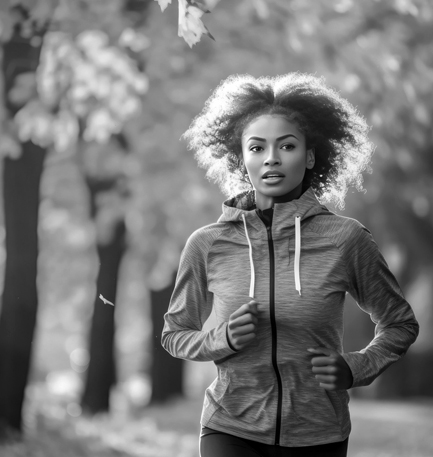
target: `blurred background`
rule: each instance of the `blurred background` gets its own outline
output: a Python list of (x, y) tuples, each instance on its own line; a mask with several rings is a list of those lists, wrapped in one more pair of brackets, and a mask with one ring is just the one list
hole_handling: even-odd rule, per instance
[[(330, 209), (358, 220), (370, 229), (420, 322), (420, 336), (407, 355), (368, 387), (350, 390), (353, 424), (349, 447), (349, 456), (432, 456), (433, 423), (433, 158), (433, 5), (430, 0), (209, 0), (172, 2), (147, 0), (1, 0), (0, 5), (1, 80), (0, 117), (1, 190), (0, 235), (0, 454), (5, 457), (26, 456), (198, 456), (199, 421), (204, 391), (216, 375), (213, 363), (189, 363), (171, 358), (160, 346), (160, 335), (182, 249), (188, 236), (199, 227), (217, 221), (225, 196), (207, 179), (180, 138), (217, 84), (230, 74), (275, 75), (298, 71), (321, 75), (359, 109), (372, 127), (371, 138), (377, 146), (372, 165), (373, 173), (365, 175), (365, 193), (349, 191), (345, 210)], [(345, 315), (345, 351), (360, 350), (374, 337), (374, 324), (349, 298)], [(208, 7), (213, 13), (201, 16)]]

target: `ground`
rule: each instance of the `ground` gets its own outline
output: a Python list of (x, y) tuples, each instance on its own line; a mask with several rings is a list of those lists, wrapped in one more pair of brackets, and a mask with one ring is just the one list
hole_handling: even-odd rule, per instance
[[(33, 410), (27, 408), (25, 437), (21, 440), (11, 438), (9, 443), (0, 445), (0, 456), (5, 457), (198, 457), (198, 423), (201, 407), (201, 400), (180, 398), (164, 404), (145, 407), (140, 411), (102, 415), (92, 418), (82, 416), (74, 417), (66, 413), (66, 407), (60, 402), (46, 401), (35, 405)], [(351, 409), (353, 429), (349, 442), (349, 457), (431, 457), (433, 453), (433, 399), (414, 399), (406, 401), (380, 401), (351, 399)]]

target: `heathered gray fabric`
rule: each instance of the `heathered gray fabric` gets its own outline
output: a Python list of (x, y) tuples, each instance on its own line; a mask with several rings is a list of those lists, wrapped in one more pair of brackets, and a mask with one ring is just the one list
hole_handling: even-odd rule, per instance
[[(310, 188), (298, 199), (288, 203), (275, 204), (272, 228), (275, 256), (275, 311), (277, 326), (277, 358), (283, 386), (282, 417), (280, 440), (282, 446), (316, 445), (343, 440), (349, 435), (351, 427), (348, 407), (349, 397), (345, 390), (327, 391), (320, 387), (312, 372), (308, 348), (320, 346), (332, 348), (343, 354), (352, 371), (354, 379), (353, 387), (368, 385), (386, 368), (401, 357), (418, 336), (418, 324), (395, 279), (367, 229), (355, 220), (335, 215), (319, 204)], [(269, 302), (270, 281), (268, 239), (265, 226), (246, 198), (234, 198), (223, 203), (223, 213), (218, 222), (199, 229), (190, 236), (182, 253), (175, 287), (165, 319), (162, 341), (164, 348), (175, 357), (198, 361), (215, 361), (219, 375), (206, 391), (201, 423), (208, 427), (248, 439), (270, 444), (275, 443), (278, 388), (271, 358), (272, 347)], [(238, 352), (232, 350), (227, 342), (226, 329), (229, 316), (241, 305), (249, 302), (250, 269), (248, 245), (241, 214), (245, 215), (252, 246), (256, 276), (255, 299), (267, 308), (260, 313), (257, 336), (249, 346)], [(344, 353), (342, 345), (343, 327), (343, 309), (347, 291), (376, 324), (375, 337), (368, 347), (358, 352)], [(302, 242), (300, 268), (302, 295), (296, 293), (293, 267), (295, 246), (294, 223), (296, 215), (301, 216)], [(202, 331), (203, 324), (211, 313), (214, 306), (218, 326), (209, 331)]]

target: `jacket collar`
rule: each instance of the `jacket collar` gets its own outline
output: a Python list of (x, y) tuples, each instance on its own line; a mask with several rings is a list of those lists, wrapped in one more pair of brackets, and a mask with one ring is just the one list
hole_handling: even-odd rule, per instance
[[(300, 216), (302, 221), (315, 215), (329, 212), (325, 206), (321, 205), (310, 186), (299, 198), (289, 202), (279, 203), (275, 203), (272, 227), (272, 233), (275, 238), (283, 236), (284, 232), (295, 225), (295, 217)], [(255, 211), (256, 207), (254, 193), (252, 190), (238, 195), (225, 201), (222, 205), (222, 214), (217, 222), (243, 222), (242, 215), (244, 214), (250, 232), (251, 238), (262, 238), (266, 232), (266, 227)]]

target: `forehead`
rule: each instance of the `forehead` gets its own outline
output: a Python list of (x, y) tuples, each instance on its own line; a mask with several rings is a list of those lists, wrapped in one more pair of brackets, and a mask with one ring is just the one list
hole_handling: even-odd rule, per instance
[(304, 136), (295, 123), (289, 121), (284, 117), (280, 115), (261, 115), (251, 121), (245, 128), (242, 135), (243, 139), (248, 140), (249, 137), (253, 136), (257, 136), (262, 138), (269, 139), (287, 134), (293, 134), (299, 138)]

